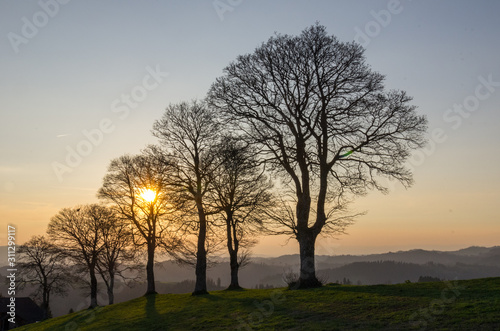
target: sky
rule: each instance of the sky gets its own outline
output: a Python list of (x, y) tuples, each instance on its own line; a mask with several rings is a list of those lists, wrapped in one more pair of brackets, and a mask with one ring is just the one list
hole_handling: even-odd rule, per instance
[[(340, 237), (318, 239), (316, 254), (366, 254), (419, 248), (442, 250), (453, 250), (474, 245), (489, 246), (500, 245), (500, 170), (500, 60), (500, 1), (425, 0), (343, 1), (262, 0), (118, 1), (41, 0), (37, 1), (3, 0), (0, 4), (0, 244), (6, 245), (8, 224), (15, 226), (18, 244), (45, 232), (49, 220), (62, 208), (97, 202), (96, 194), (110, 160), (127, 153), (134, 154), (156, 140), (150, 132), (154, 121), (160, 118), (169, 104), (203, 97), (224, 68), (239, 55), (250, 53), (275, 33), (296, 35), (317, 21), (342, 41), (356, 41), (366, 48), (366, 58), (372, 69), (386, 76), (386, 89), (403, 89), (414, 98), (412, 103), (429, 119), (429, 146), (414, 154), (407, 164), (414, 172), (415, 184), (407, 190), (397, 183), (389, 182), (390, 194), (372, 192), (352, 203), (353, 211), (368, 211)], [(297, 241), (279, 237), (265, 237), (253, 250), (254, 254), (273, 256), (298, 253)]]

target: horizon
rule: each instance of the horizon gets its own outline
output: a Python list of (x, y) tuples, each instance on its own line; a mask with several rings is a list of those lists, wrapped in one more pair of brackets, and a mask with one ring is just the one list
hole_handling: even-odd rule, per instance
[[(226, 11), (217, 10), (211, 1), (175, 2), (166, 3), (148, 2), (148, 7), (128, 0), (117, 5), (94, 1), (60, 4), (57, 11), (27, 36), (27, 26), (48, 11), (37, 2), (4, 1), (0, 5), (1, 80), (0, 149), (3, 155), (0, 161), (0, 243), (7, 242), (7, 224), (16, 225), (18, 245), (34, 235), (45, 234), (48, 222), (62, 208), (97, 202), (96, 194), (110, 161), (126, 153), (136, 154), (148, 144), (158, 142), (150, 133), (154, 121), (159, 119), (169, 104), (203, 97), (224, 68), (239, 55), (247, 54), (276, 33), (296, 35), (317, 21), (341, 41), (357, 41), (366, 47), (366, 62), (386, 77), (385, 84), (388, 89), (402, 89), (415, 99), (411, 102), (429, 119), (428, 146), (414, 153), (407, 164), (414, 172), (415, 184), (408, 189), (388, 180), (389, 195), (373, 191), (353, 202), (352, 211), (368, 211), (347, 229), (347, 234), (335, 238), (319, 238), (316, 247), (316, 255), (366, 255), (415, 247), (451, 251), (475, 246), (490, 247), (500, 245), (500, 211), (496, 207), (500, 191), (500, 174), (496, 166), (500, 163), (499, 129), (500, 73), (497, 57), (500, 45), (494, 42), (500, 24), (495, 15), (500, 9), (499, 2), (442, 1), (438, 3), (401, 1), (396, 9), (389, 6), (390, 1), (331, 2), (321, 1), (312, 6), (308, 1), (241, 2)], [(276, 252), (279, 256), (298, 253), (298, 242), (292, 237), (285, 246), (286, 238), (266, 236), (251, 250), (254, 255)], [(84, 141), (90, 149), (84, 156), (75, 154)], [(140, 90), (146, 93), (130, 101), (127, 97)], [(61, 170), (56, 164), (68, 165), (71, 170)]]

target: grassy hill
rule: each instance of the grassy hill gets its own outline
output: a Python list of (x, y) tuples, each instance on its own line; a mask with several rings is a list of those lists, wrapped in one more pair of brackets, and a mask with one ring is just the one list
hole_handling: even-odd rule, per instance
[(205, 296), (194, 297), (188, 294), (165, 294), (142, 297), (123, 303), (78, 312), (18, 329), (23, 330), (223, 330), (235, 329), (248, 330), (254, 329), (277, 330), (293, 329), (298, 330), (340, 330), (373, 329), (396, 330), (407, 329), (500, 330), (500, 277), (475, 280), (387, 285), (361, 286), (328, 285), (321, 288), (306, 290), (271, 289), (263, 290), (217, 291)]

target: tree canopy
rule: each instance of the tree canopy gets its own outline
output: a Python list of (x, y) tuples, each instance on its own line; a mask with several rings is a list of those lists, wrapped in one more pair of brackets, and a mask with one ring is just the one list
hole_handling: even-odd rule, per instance
[[(384, 76), (371, 70), (364, 57), (364, 49), (357, 43), (339, 41), (336, 37), (328, 35), (324, 26), (317, 24), (306, 29), (298, 36), (276, 34), (250, 54), (239, 56), (224, 69), (224, 75), (218, 78), (209, 91), (208, 98), (210, 104), (219, 110), (260, 146), (267, 163), (289, 183), (295, 196), (295, 212), (292, 219), (288, 224), (301, 246), (301, 284), (306, 287), (319, 285), (314, 270), (314, 242), (326, 224), (343, 226), (342, 219), (333, 216), (349, 198), (366, 193), (370, 189), (386, 190), (379, 182), (380, 176), (395, 179), (408, 187), (412, 182), (412, 173), (403, 165), (413, 149), (422, 147), (425, 142), (426, 119), (416, 113), (416, 108), (410, 104), (411, 98), (403, 91), (386, 91), (383, 84)], [(329, 227), (339, 230), (338, 226)]]

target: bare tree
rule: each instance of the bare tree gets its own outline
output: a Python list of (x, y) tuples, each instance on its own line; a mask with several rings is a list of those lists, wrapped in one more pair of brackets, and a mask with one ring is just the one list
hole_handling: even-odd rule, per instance
[(221, 210), (221, 215), (226, 228), (226, 242), (230, 259), (231, 279), (229, 289), (239, 289), (238, 270), (249, 262), (249, 249), (256, 244), (255, 235), (262, 226), (262, 219), (265, 215), (263, 210), (271, 207), (272, 198), (270, 191), (272, 184), (264, 174), (264, 169), (260, 167), (256, 155), (256, 150), (252, 146), (240, 139), (227, 136), (222, 141), (216, 152), (220, 166), (212, 174), (213, 178), (212, 183), (214, 189), (211, 195), (211, 200), (217, 209)]
[(206, 284), (207, 254), (206, 242), (208, 221), (207, 216), (215, 212), (208, 209), (205, 200), (205, 196), (210, 190), (210, 175), (215, 166), (215, 158), (212, 152), (214, 144), (217, 140), (221, 127), (217, 121), (216, 113), (199, 100), (171, 105), (167, 108), (162, 118), (154, 123), (152, 133), (159, 139), (175, 170), (171, 174), (170, 179), (173, 189), (178, 198), (176, 202), (186, 208), (192, 208), (196, 211), (198, 218), (198, 233), (196, 255), (196, 281), (193, 295), (204, 294), (208, 293)]
[(22, 277), (18, 281), (20, 285), (32, 285), (36, 287), (35, 297), (41, 299), (41, 307), (44, 312), (44, 319), (51, 318), (50, 305), (50, 300), (51, 294), (59, 295), (63, 296), (67, 294), (68, 287), (72, 278), (67, 266), (64, 263), (64, 255), (59, 248), (49, 241), (43, 236), (34, 236), (18, 248), (19, 260), (18, 266), (22, 271)]
[(286, 223), (290, 234), (298, 240), (300, 248), (300, 287), (312, 287), (321, 285), (315, 275), (314, 253), (316, 237), (324, 230), (331, 229), (333, 233), (342, 232), (345, 225), (349, 224), (335, 213), (345, 202), (374, 188), (385, 193), (386, 189), (379, 182), (379, 177), (394, 178), (407, 187), (412, 183), (412, 174), (404, 165), (412, 149), (421, 148), (425, 143), (426, 118), (417, 114), (414, 106), (410, 105), (411, 98), (402, 91), (384, 91), (383, 76), (371, 70), (365, 62), (364, 50), (359, 44), (342, 42), (327, 34), (325, 27), (317, 24), (304, 30), (299, 36), (275, 35), (256, 49), (254, 53), (240, 56), (224, 69), (224, 75), (216, 80), (210, 90), (208, 98), (211, 105), (219, 109), (259, 144), (268, 163), (290, 186), (294, 194), (295, 209), (292, 214), (293, 218)]
[(113, 204), (113, 207), (119, 215), (129, 221), (134, 245), (138, 247), (147, 247), (147, 262), (146, 266), (147, 286), (146, 294), (155, 294), (154, 264), (156, 248), (161, 246), (165, 247), (175, 245), (175, 234), (168, 216), (172, 213), (168, 191), (168, 180), (169, 172), (168, 163), (163, 160), (159, 160), (153, 156), (144, 154), (145, 155), (130, 156), (126, 155), (111, 161), (108, 172), (104, 178), (102, 187), (98, 190), (98, 197)]
[(98, 259), (104, 247), (102, 233), (102, 229), (107, 227), (108, 222), (113, 216), (112, 212), (104, 206), (96, 204), (91, 204), (68, 208), (64, 208), (50, 220), (47, 232), (53, 242), (65, 251), (65, 254), (78, 265), (84, 266), (89, 275), (90, 283), (90, 308), (94, 308), (98, 305), (97, 298), (98, 285), (97, 280), (97, 267)]
[(114, 304), (114, 287), (116, 277), (120, 277), (123, 281), (131, 278), (136, 279), (137, 277), (126, 276), (125, 273), (135, 274), (143, 265), (137, 263), (137, 251), (133, 248), (132, 232), (127, 221), (115, 214), (114, 217), (110, 218), (108, 223), (105, 227), (101, 229), (101, 233), (103, 240), (103, 248), (98, 260), (96, 267), (107, 288), (108, 304)]

